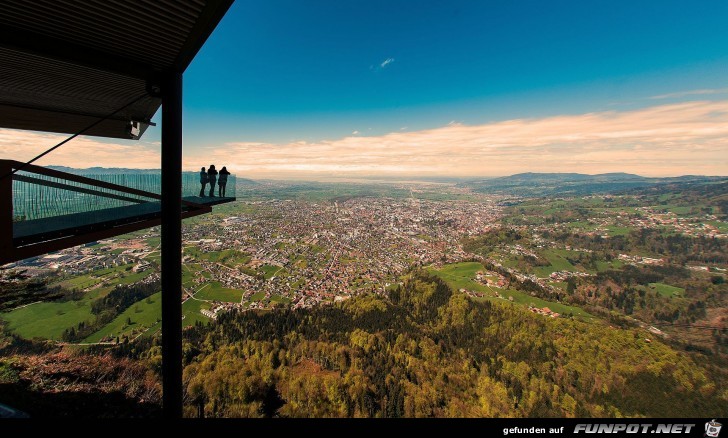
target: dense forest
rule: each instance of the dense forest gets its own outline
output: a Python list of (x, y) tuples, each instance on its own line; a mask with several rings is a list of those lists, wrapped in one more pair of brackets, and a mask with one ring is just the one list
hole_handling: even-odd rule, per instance
[[(566, 318), (547, 318), (507, 302), (474, 301), (421, 270), (414, 272), (387, 296), (360, 296), (334, 305), (303, 309), (221, 313), (216, 323), (188, 328), (184, 335), (185, 416), (221, 417), (450, 417), (711, 416), (728, 411), (727, 373), (721, 357), (678, 351), (641, 329), (621, 329), (600, 321), (586, 323)], [(35, 416), (77, 415), (82, 416), (153, 416), (159, 414), (161, 361), (159, 337), (145, 337), (113, 347), (97, 346), (81, 352), (35, 341), (26, 341), (3, 332), (0, 326), (0, 400)], [(124, 305), (113, 295), (100, 309)]]
[[(637, 329), (620, 329), (598, 322), (590, 324), (568, 319), (550, 319), (506, 303), (476, 302), (423, 272), (415, 272), (388, 297), (362, 296), (334, 305), (301, 310), (279, 309), (267, 312), (222, 313), (215, 325), (193, 327), (185, 332), (185, 380), (187, 416), (375, 417), (622, 416), (718, 416), (728, 410), (725, 367), (697, 353), (681, 353), (657, 340), (646, 341), (647, 332)], [(140, 354), (154, 362), (156, 346)]]

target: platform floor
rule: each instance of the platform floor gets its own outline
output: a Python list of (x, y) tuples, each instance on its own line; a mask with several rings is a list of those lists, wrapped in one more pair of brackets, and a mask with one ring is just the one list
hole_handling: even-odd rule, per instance
[[(116, 226), (149, 220), (161, 217), (161, 202), (146, 202), (127, 206), (58, 216), (18, 222), (13, 223), (13, 242), (16, 246), (25, 245), (78, 234), (85, 232), (111, 228)], [(215, 205), (234, 201), (236, 198), (226, 197), (205, 197), (189, 196), (181, 199), (190, 202), (206, 205)], [(182, 209), (183, 213), (194, 210), (183, 205)]]

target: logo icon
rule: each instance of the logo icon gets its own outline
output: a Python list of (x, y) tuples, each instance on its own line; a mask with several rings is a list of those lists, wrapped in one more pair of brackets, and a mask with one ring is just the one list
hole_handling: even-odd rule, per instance
[(721, 423), (716, 422), (715, 418), (714, 420), (710, 421), (705, 424), (705, 435), (706, 437), (717, 438), (719, 435), (722, 425)]

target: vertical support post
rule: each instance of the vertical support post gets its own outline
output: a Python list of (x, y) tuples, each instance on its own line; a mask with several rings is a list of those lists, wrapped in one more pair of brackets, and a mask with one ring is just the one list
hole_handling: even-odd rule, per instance
[(181, 228), (182, 128), (182, 73), (170, 73), (162, 79), (162, 105), (161, 162), (161, 273), (162, 295), (163, 414), (165, 418), (182, 418), (182, 333)]
[(6, 160), (0, 160), (0, 254), (0, 264), (7, 263), (13, 252), (12, 236), (13, 238), (13, 214), (12, 173), (12, 166), (10, 161)]

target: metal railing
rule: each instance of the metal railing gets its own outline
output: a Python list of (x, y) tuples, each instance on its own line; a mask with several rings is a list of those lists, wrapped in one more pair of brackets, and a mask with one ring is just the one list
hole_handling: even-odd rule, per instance
[[(71, 179), (64, 171), (62, 176), (43, 173), (25, 168), (12, 176), (13, 221), (31, 220), (76, 213), (95, 211), (111, 208), (128, 206), (145, 202), (157, 202), (161, 191), (161, 174), (149, 173), (137, 173), (123, 174), (119, 173), (76, 175), (79, 179)], [(199, 173), (183, 172), (181, 184), (183, 197), (199, 196), (201, 187)], [(226, 197), (234, 198), (236, 182), (234, 175), (229, 175), (226, 187)], [(218, 197), (219, 187), (217, 183), (213, 193)], [(205, 196), (209, 195), (210, 185), (205, 186)], [(128, 189), (135, 189), (137, 193), (130, 193)]]
[[(0, 160), (0, 264), (145, 228), (161, 223), (161, 174), (147, 173), (79, 175), (11, 160)], [(181, 181), (183, 197), (180, 201), (183, 217), (190, 217), (211, 211), (211, 205), (234, 200), (236, 181), (233, 175), (228, 176), (225, 198), (218, 198), (219, 187), (216, 183), (214, 190), (215, 198), (199, 198), (201, 186), (199, 173), (184, 172)], [(210, 185), (205, 186), (205, 195), (209, 195)]]

